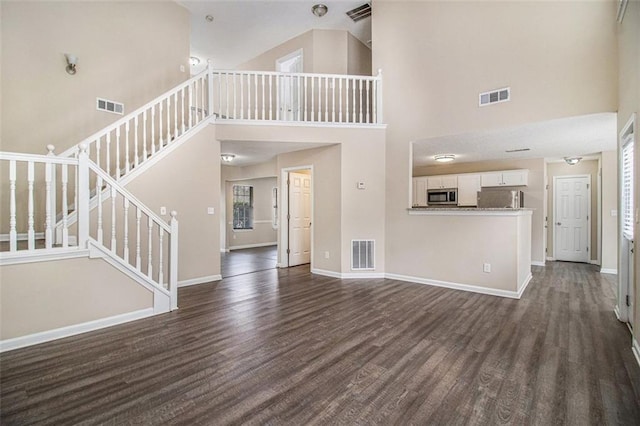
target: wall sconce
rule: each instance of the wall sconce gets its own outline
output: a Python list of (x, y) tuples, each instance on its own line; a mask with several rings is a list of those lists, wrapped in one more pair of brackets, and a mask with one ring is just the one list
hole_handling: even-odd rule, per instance
[(78, 59), (75, 55), (69, 54), (65, 54), (66, 60), (67, 61), (66, 72), (71, 75), (77, 74), (76, 73), (76, 67)]
[(312, 7), (312, 12), (315, 16), (319, 17), (323, 17), (328, 11), (328, 7), (326, 5), (322, 4), (317, 4)]
[(565, 162), (569, 165), (575, 165), (579, 163), (581, 161), (582, 157), (564, 157)]
[(221, 158), (223, 162), (227, 162), (228, 163), (232, 161), (235, 157), (235, 155), (233, 154), (224, 153), (226, 154), (221, 154)]

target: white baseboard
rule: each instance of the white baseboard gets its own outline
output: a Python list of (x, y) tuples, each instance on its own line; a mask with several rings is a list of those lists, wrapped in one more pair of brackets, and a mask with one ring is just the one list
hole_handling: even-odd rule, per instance
[(263, 243), (251, 244), (235, 246), (230, 246), (228, 250), (230, 251), (242, 249), (255, 248), (272, 246), (276, 246), (278, 242), (266, 242), (268, 243)]
[[(18, 233), (17, 236), (17, 241), (27, 241), (28, 239), (28, 234), (26, 233)], [(45, 233), (43, 232), (36, 232), (34, 235), (34, 239), (37, 240), (44, 240), (45, 238)], [(0, 242), (9, 242), (10, 238), (9, 234), (0, 234)]]
[(542, 261), (543, 262), (537, 261), (531, 261), (531, 265), (534, 266), (539, 266), (544, 267), (546, 266), (546, 262)]
[(547, 257), (546, 260), (549, 261), (555, 261), (555, 258), (553, 257)]
[(230, 250), (225, 248), (221, 248), (220, 251), (222, 253), (226, 253), (230, 252)]
[(503, 290), (457, 283), (415, 277), (389, 273), (387, 273), (385, 278), (409, 282), (453, 289), (483, 294), (510, 298), (519, 299), (526, 288), (530, 280), (530, 278), (524, 283), (519, 291), (513, 291)]
[(181, 281), (178, 281), (178, 287), (183, 287), (195, 285), (212, 282), (214, 281), (218, 281), (222, 280), (222, 276), (218, 274), (219, 275), (213, 275), (195, 278)]
[(615, 269), (601, 268), (600, 271), (601, 274), (612, 274), (617, 275), (618, 272), (617, 269)]
[(589, 263), (594, 265), (598, 265), (599, 266), (600, 264), (601, 263), (597, 260), (589, 260), (588, 264)]
[(616, 304), (614, 308), (614, 312), (618, 321), (623, 322), (624, 322), (621, 318), (620, 309), (619, 311), (619, 306)]
[(100, 319), (64, 327), (0, 341), (0, 352), (4, 352), (71, 336), (112, 326), (144, 318), (154, 315), (153, 307), (145, 309)]
[(325, 270), (319, 269), (312, 269), (311, 273), (330, 277), (334, 278), (345, 279), (358, 279), (385, 278), (385, 274), (378, 272), (365, 272), (359, 273), (355, 272), (343, 273)]
[(531, 273), (530, 272), (526, 278), (525, 278), (524, 282), (519, 285), (518, 288), (518, 293), (517, 291), (518, 297), (516, 298), (520, 299), (522, 295), (531, 281), (533, 277)]
[(341, 273), (327, 270), (317, 269), (313, 268), (315, 269), (311, 269), (311, 273), (324, 276), (341, 279), (342, 278), (342, 274)]
[(640, 345), (636, 339), (635, 338), (632, 338), (632, 351), (637, 362), (640, 367)]

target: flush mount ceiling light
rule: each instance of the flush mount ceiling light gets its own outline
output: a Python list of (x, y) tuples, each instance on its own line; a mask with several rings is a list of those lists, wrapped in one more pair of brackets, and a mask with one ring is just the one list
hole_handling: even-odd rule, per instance
[(323, 17), (328, 11), (328, 7), (326, 5), (322, 4), (317, 4), (312, 7), (312, 12), (315, 16), (319, 17)]
[(221, 158), (223, 162), (232, 162), (235, 157), (235, 155), (234, 154), (226, 153), (225, 154), (221, 154)]
[(66, 60), (67, 61), (66, 72), (71, 75), (77, 74), (76, 73), (76, 67), (78, 58), (74, 55), (70, 54), (65, 54)]
[(575, 165), (579, 163), (581, 161), (582, 157), (564, 157), (565, 162), (569, 165)]
[(191, 66), (195, 66), (199, 64), (201, 62), (200, 59), (194, 56), (191, 56), (190, 59), (190, 64)]
[(450, 162), (454, 160), (455, 159), (455, 155), (451, 154), (440, 154), (434, 156), (435, 161), (442, 162)]
[(213, 22), (214, 18), (212, 15), (206, 15), (205, 18), (207, 22)]

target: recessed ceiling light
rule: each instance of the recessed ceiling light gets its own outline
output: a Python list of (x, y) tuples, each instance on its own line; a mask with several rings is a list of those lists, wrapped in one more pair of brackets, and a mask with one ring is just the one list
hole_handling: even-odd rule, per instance
[(199, 64), (201, 62), (200, 59), (194, 56), (191, 56), (190, 59), (190, 64), (191, 66), (195, 66)]
[(322, 4), (317, 4), (312, 7), (312, 12), (315, 16), (319, 17), (323, 17), (328, 11), (328, 7), (326, 5)]
[(454, 160), (455, 159), (455, 155), (451, 154), (440, 154), (434, 156), (435, 161), (442, 162), (450, 162)]
[(220, 155), (223, 162), (231, 162), (235, 158), (235, 154), (225, 153)]
[(212, 22), (213, 22), (214, 18), (212, 15), (206, 15), (205, 19), (207, 20), (205, 21)]

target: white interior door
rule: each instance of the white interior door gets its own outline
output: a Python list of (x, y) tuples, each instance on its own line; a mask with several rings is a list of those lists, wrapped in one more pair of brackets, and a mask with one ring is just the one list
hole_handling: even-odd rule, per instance
[(293, 266), (310, 263), (311, 255), (311, 183), (311, 175), (293, 172), (289, 172), (289, 266)]
[(590, 176), (579, 176), (575, 177), (554, 177), (554, 255), (556, 260), (579, 262), (589, 262), (589, 242)]
[[(281, 119), (289, 121), (298, 121), (300, 116), (300, 87), (302, 80), (297, 76), (288, 76), (286, 75), (281, 77), (279, 82), (278, 101), (278, 107)], [(277, 71), (285, 73), (303, 73), (303, 54), (301, 49), (275, 61)]]

